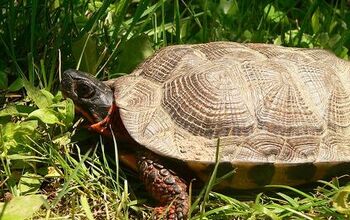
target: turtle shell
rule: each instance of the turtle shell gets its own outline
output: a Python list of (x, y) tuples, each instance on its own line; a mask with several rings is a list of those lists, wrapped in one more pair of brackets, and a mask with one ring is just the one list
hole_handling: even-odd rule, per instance
[(350, 63), (342, 60), (327, 51), (316, 49), (289, 48), (274, 45), (258, 44), (243, 44), (223, 42), (216, 42), (207, 44), (170, 46), (161, 50), (138, 67), (132, 74), (114, 80), (115, 100), (125, 127), (135, 140), (158, 154), (183, 160), (214, 161), (216, 146), (219, 137), (223, 161), (282, 162), (350, 161), (350, 90)]
[(283, 166), (290, 164), (323, 164), (350, 161), (350, 63), (338, 58), (325, 50), (293, 48), (264, 44), (242, 44), (230, 42), (214, 42), (206, 44), (170, 46), (159, 51), (140, 65), (133, 73), (116, 79), (113, 83), (116, 104), (119, 108), (121, 118), (130, 135), (139, 143), (159, 155), (197, 164), (214, 162), (217, 143), (220, 138), (220, 161), (232, 164), (270, 164)]

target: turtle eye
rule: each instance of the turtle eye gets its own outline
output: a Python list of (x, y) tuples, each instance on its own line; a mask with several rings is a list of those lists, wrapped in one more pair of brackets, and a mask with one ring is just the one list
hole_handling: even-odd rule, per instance
[(84, 83), (79, 83), (76, 88), (76, 93), (78, 97), (83, 98), (90, 98), (95, 94), (95, 90), (93, 86), (90, 86)]

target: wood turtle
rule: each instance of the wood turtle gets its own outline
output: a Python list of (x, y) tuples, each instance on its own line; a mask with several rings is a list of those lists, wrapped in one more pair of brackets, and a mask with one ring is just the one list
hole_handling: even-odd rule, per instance
[[(205, 181), (208, 177), (215, 161), (216, 145), (220, 138), (220, 170), (227, 171), (236, 169), (236, 174), (222, 182), (222, 186), (244, 189), (261, 187), (267, 184), (280, 184), (295, 185), (349, 172), (350, 162), (350, 63), (338, 58), (325, 50), (317, 49), (292, 48), (266, 44), (222, 42), (213, 42), (205, 44), (169, 46), (160, 50), (141, 64), (130, 74), (104, 82), (99, 81), (89, 75), (76, 70), (68, 70), (63, 74), (61, 85), (63, 93), (73, 100), (78, 109), (90, 120), (92, 129), (102, 134), (110, 135), (112, 130), (119, 140), (129, 142), (132, 147), (119, 155), (121, 160), (138, 171), (148, 190), (160, 202), (160, 207), (155, 209), (156, 217), (166, 214), (166, 219), (186, 219), (189, 210), (187, 184), (178, 174), (188, 172)], [(176, 162), (183, 164), (176, 169)], [(172, 161), (172, 170), (168, 161)]]

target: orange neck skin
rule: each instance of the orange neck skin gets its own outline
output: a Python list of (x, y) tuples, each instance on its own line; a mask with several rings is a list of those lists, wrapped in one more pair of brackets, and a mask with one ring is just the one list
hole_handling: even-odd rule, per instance
[(109, 129), (110, 125), (112, 126), (113, 124), (114, 115), (117, 113), (116, 110), (117, 108), (115, 104), (112, 104), (105, 118), (101, 121), (96, 123), (89, 126), (89, 129), (100, 134), (108, 136), (111, 136), (111, 129)]
[(104, 136), (112, 137), (111, 130), (114, 134), (117, 140), (123, 142), (130, 143), (134, 143), (133, 139), (132, 139), (124, 126), (119, 114), (118, 107), (114, 104), (112, 104), (108, 112), (106, 117), (101, 121), (96, 123), (89, 126), (88, 129), (98, 133)]

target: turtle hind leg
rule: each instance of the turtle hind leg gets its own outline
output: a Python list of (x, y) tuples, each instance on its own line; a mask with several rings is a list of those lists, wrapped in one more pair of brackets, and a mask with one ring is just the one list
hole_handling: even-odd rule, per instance
[(152, 195), (160, 203), (160, 207), (154, 208), (154, 215), (155, 219), (180, 220), (187, 219), (187, 216), (189, 209), (187, 187), (186, 183), (179, 177), (171, 171), (167, 169), (162, 165), (153, 160), (145, 157), (141, 157), (139, 161), (139, 171), (142, 179), (147, 189)]

